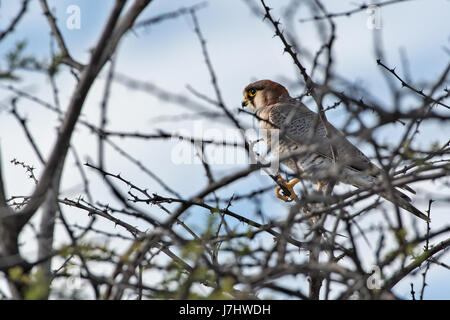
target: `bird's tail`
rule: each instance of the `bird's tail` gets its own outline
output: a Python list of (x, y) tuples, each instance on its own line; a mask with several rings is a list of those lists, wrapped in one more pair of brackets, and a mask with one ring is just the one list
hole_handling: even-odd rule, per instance
[(424, 220), (429, 222), (429, 220), (428, 216), (423, 213), (411, 204), (411, 199), (406, 195), (402, 192), (396, 189), (395, 189), (393, 194), (395, 198), (393, 200), (390, 195), (385, 193), (380, 195), (384, 198), (396, 204), (400, 207), (408, 211), (418, 217)]
[[(401, 208), (408, 211), (425, 221), (429, 221), (428, 216), (423, 213), (411, 204), (411, 199), (405, 194), (401, 191), (395, 188), (393, 193), (394, 199), (392, 197), (389, 193), (385, 192), (380, 195), (383, 198), (396, 204)], [(372, 183), (368, 183), (365, 178), (363, 179), (354, 179), (351, 184), (358, 188), (363, 187), (370, 187)], [(417, 193), (413, 189), (405, 185), (399, 188), (406, 190), (412, 193)]]
[[(396, 204), (401, 208), (408, 211), (418, 217), (425, 221), (429, 221), (430, 220), (427, 215), (423, 213), (411, 204), (411, 198), (398, 189), (406, 190), (416, 195), (416, 191), (407, 185), (403, 185), (398, 187), (394, 188), (393, 193), (388, 192), (384, 192), (380, 194), (381, 197)], [(352, 171), (351, 180), (349, 179), (347, 183), (351, 184), (358, 188), (368, 188), (372, 187), (374, 183), (379, 182), (381, 178), (376, 175), (364, 175), (359, 172), (359, 174), (355, 174)]]

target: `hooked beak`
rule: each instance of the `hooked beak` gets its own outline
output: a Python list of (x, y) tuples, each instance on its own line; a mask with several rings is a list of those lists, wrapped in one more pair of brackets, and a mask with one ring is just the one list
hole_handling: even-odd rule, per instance
[(245, 97), (242, 102), (241, 105), (242, 108), (246, 107), (248, 105), (248, 101), (246, 97)]

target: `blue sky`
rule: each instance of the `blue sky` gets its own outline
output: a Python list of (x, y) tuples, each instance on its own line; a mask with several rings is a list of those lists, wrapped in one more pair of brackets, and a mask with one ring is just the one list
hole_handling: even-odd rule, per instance
[[(299, 75), (288, 55), (283, 55), (279, 39), (273, 37), (273, 29), (239, 0), (214, 0), (197, 13), (226, 106), (234, 112), (240, 105), (243, 88), (251, 81), (263, 78), (295, 81)], [(205, 95), (216, 98), (189, 15), (127, 34), (120, 46), (117, 61), (117, 71), (141, 80), (150, 82), (172, 93), (185, 95), (196, 100), (185, 86), (189, 85)], [(402, 47), (407, 53), (412, 78), (419, 86), (421, 80), (435, 79), (450, 60), (442, 46), (450, 47), (448, 30), (449, 22), (450, 2), (443, 0), (422, 1), (418, 0), (381, 8), (383, 45), (386, 50), (386, 64), (397, 67), (400, 74), (404, 74), (399, 52)], [(389, 90), (374, 56), (372, 31), (367, 28), (368, 12), (362, 12), (349, 18), (337, 18), (337, 38), (335, 46), (336, 71), (352, 82), (363, 84), (381, 101), (389, 102)], [(159, 116), (174, 115), (190, 111), (141, 92), (128, 89), (119, 84), (114, 84), (108, 117), (110, 129), (149, 132), (161, 129), (171, 132), (182, 129), (192, 131), (196, 124), (191, 120), (174, 122), (155, 121)], [(108, 16), (112, 0), (49, 0), (49, 6), (53, 8), (63, 35), (72, 54), (79, 61), (86, 62), (90, 51), (101, 31), (102, 23)], [(171, 153), (174, 143), (121, 140), (116, 141), (187, 197), (208, 184), (201, 165), (174, 165), (171, 161)], [(0, 112), (0, 144), (9, 194), (19, 194), (32, 190), (33, 186), (20, 169), (9, 164), (9, 160), (16, 158), (39, 167), (37, 160), (29, 148), (24, 148), (26, 141), (15, 120), (8, 113)], [(49, 55), (49, 28), (37, 1), (32, 1), (28, 13), (13, 35), (1, 43), (0, 57), (18, 40), (27, 39), (27, 52), (45, 60)], [(46, 155), (54, 140), (54, 129), (57, 124), (55, 115), (32, 103), (22, 102), (19, 111), (30, 118), (30, 126)], [(121, 157), (108, 150), (108, 169), (128, 177), (138, 184), (157, 192), (164, 192), (158, 185)], [(14, 85), (47, 101), (52, 101), (48, 80), (40, 74), (22, 72), (23, 80)], [(450, 274), (435, 266), (429, 273), (428, 298), (450, 298)], [(83, 110), (83, 117), (97, 124), (104, 83), (100, 78), (92, 88)], [(146, 9), (140, 20), (202, 2), (187, 0), (155, 1)], [(419, 141), (425, 146), (430, 140), (444, 142), (450, 135), (450, 125), (441, 123), (432, 123), (422, 128)], [(322, 44), (312, 24), (294, 22), (295, 32), (304, 48), (316, 49)], [(270, 185), (270, 180), (263, 175), (256, 174), (219, 192), (223, 196), (248, 192), (256, 185)], [(83, 160), (95, 157), (96, 142), (86, 129), (79, 127), (74, 138), (74, 143), (80, 146)], [(73, 159), (69, 158), (64, 177), (63, 190), (67, 190), (66, 196), (76, 196), (81, 190), (79, 175), (73, 164)], [(286, 205), (277, 201), (271, 193), (261, 198), (265, 215), (282, 217), (287, 211)], [(69, 72), (63, 71), (57, 77), (62, 105), (66, 105), (72, 93), (74, 82)], [(65, 27), (67, 6), (76, 4), (81, 8), (81, 30), (71, 30)], [(3, 0), (0, 9), (0, 30), (4, 27), (19, 6), (19, 1)], [(354, 1), (322, 1), (330, 11), (343, 11), (354, 7)], [(394, 142), (402, 128), (394, 127), (378, 133), (378, 140)], [(443, 206), (436, 205), (436, 229), (448, 224), (448, 214)], [(93, 178), (92, 188), (100, 201), (109, 202), (100, 180)], [(338, 126), (347, 118), (341, 109), (329, 112), (329, 120)], [(206, 129), (226, 129), (227, 125), (219, 121), (202, 121), (201, 126)], [(233, 206), (235, 212), (247, 212), (252, 217), (253, 205), (244, 201)], [(268, 1), (268, 5), (277, 7), (272, 13), (278, 17), (289, 1)], [(240, 167), (231, 165), (216, 165), (215, 170), (218, 177)], [(407, 297), (409, 293), (409, 281), (397, 286), (398, 293)], [(286, 84), (293, 96), (300, 94), (303, 89)], [(440, 187), (417, 183), (417, 189), (424, 191)], [(4, 103), (11, 94), (0, 88), (0, 102)], [(201, 224), (204, 218), (196, 218), (195, 210), (191, 215), (194, 223)], [(248, 116), (240, 116), (249, 127), (254, 125)], [(426, 201), (420, 201), (418, 206), (425, 210)], [(149, 208), (150, 213), (157, 217), (161, 214)], [(200, 105), (216, 110), (203, 102), (197, 100)], [(111, 228), (111, 223), (103, 222), (102, 227)], [(299, 16), (306, 17), (310, 14), (303, 10)], [(78, 215), (81, 223), (88, 218)], [(420, 282), (420, 276), (413, 279)]]

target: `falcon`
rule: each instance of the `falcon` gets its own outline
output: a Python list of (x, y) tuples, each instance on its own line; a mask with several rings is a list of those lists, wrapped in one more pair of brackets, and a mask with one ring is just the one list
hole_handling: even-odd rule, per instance
[[(278, 173), (277, 179), (282, 188), (278, 187), (276, 191), (277, 197), (285, 201), (291, 201), (295, 198), (294, 187), (301, 179), (306, 179), (318, 184), (318, 191), (332, 181), (345, 183), (358, 188), (369, 188), (382, 181), (383, 171), (369, 160), (363, 153), (348, 140), (342, 132), (330, 124), (322, 121), (318, 114), (312, 111), (299, 100), (291, 97), (285, 87), (271, 80), (260, 80), (246, 86), (243, 92), (244, 98), (242, 102), (242, 107), (250, 106), (254, 111), (262, 129), (279, 130), (279, 139), (274, 148), (271, 152), (279, 157), (282, 163), (295, 172), (296, 178), (289, 182), (284, 181)], [(427, 222), (429, 218), (411, 204), (411, 199), (397, 188), (403, 189), (415, 194), (415, 190), (405, 185), (393, 188), (393, 192), (383, 192), (379, 195)], [(265, 139), (268, 147), (273, 146), (269, 134)], [(279, 190), (289, 190), (290, 196), (281, 194)]]

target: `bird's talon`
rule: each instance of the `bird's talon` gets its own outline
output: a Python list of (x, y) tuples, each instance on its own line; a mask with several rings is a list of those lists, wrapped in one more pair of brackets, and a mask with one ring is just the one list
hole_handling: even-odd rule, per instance
[[(280, 199), (286, 202), (290, 202), (294, 200), (296, 197), (296, 195), (293, 189), (295, 185), (299, 182), (299, 179), (294, 179), (291, 181), (286, 183), (281, 177), (282, 176), (278, 175), (278, 181), (284, 186), (283, 190), (279, 185), (276, 189), (276, 196)], [(287, 189), (290, 193), (290, 195), (286, 195), (285, 192), (284, 188)]]
[[(285, 195), (283, 189), (282, 191), (281, 187), (277, 187), (276, 190), (276, 196), (280, 199), (286, 202), (288, 202), (292, 201), (289, 197)], [(283, 193), (282, 195), (280, 192), (280, 191)]]

